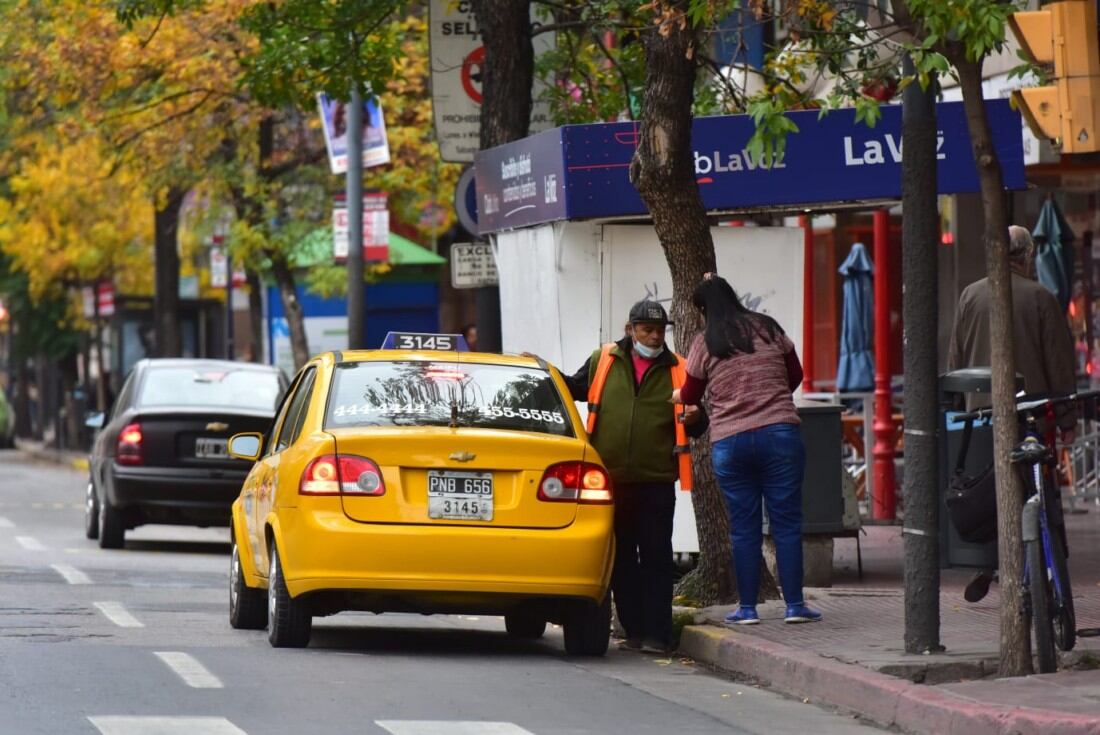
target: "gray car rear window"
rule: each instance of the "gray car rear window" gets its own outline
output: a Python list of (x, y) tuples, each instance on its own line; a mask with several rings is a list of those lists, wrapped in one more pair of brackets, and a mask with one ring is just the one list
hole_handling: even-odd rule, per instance
[(160, 367), (149, 369), (144, 376), (137, 401), (138, 407), (175, 406), (193, 406), (234, 408), (273, 412), (280, 396), (280, 386), (277, 372), (198, 367)]

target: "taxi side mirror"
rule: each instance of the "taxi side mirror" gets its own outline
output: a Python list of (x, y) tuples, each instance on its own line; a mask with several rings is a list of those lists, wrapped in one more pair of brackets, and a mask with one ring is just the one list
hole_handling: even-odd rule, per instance
[(253, 432), (237, 434), (231, 437), (228, 442), (228, 452), (230, 456), (239, 459), (252, 461), (256, 461), (259, 457), (263, 439), (261, 434)]

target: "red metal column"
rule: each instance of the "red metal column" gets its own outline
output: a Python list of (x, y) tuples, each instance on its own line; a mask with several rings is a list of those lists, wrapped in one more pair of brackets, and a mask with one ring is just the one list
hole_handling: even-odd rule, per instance
[(814, 364), (814, 265), (812, 215), (800, 215), (800, 224), (804, 231), (804, 281), (802, 362), (804, 375), (803, 386), (803, 392), (812, 392), (815, 371)]
[(889, 217), (887, 209), (878, 209), (873, 213), (874, 257), (874, 336), (876, 365), (875, 376), (875, 406), (873, 462), (873, 498), (872, 517), (877, 520), (893, 520), (896, 515), (895, 439), (896, 433), (892, 417), (890, 348), (891, 344), (890, 289)]

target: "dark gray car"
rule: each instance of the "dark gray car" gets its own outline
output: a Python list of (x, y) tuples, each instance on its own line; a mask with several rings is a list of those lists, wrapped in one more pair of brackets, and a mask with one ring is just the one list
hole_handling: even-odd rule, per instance
[(87, 490), (85, 528), (87, 538), (98, 539), (101, 548), (122, 548), (126, 530), (143, 524), (158, 523), (206, 526), (229, 526), (231, 507), (249, 470), (250, 463), (229, 457), (226, 447), (229, 436), (242, 432), (267, 433), (287, 384), (282, 372), (272, 366), (213, 359), (146, 359), (135, 364), (108, 416), (97, 414), (89, 418), (88, 425), (99, 428), (90, 457), (90, 477)]

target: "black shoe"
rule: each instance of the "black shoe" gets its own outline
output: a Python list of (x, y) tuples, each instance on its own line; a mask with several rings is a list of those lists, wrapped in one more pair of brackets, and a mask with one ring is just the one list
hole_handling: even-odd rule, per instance
[(986, 596), (993, 579), (993, 573), (987, 570), (981, 570), (974, 577), (967, 585), (964, 592), (964, 598), (967, 602), (974, 603), (978, 602)]
[(641, 651), (643, 647), (643, 642), (641, 638), (628, 638), (619, 642), (618, 647), (620, 650)]
[(642, 653), (662, 655), (666, 656), (671, 654), (671, 647), (667, 644), (656, 639), (648, 638), (642, 642), (640, 649)]

